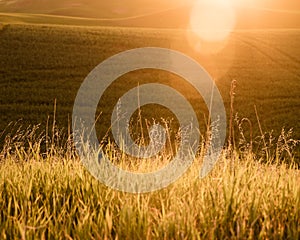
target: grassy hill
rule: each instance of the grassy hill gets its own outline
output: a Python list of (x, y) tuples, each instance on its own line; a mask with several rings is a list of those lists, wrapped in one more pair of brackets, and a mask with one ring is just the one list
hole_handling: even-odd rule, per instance
[[(45, 126), (48, 116), (52, 117), (54, 100), (56, 99), (57, 105), (56, 119), (60, 126), (67, 127), (72, 111), (73, 102), (80, 85), (89, 72), (102, 61), (109, 57), (122, 51), (134, 48), (151, 46), (171, 48), (185, 53), (194, 58), (205, 67), (215, 80), (224, 100), (229, 114), (229, 100), (230, 84), (233, 79), (237, 80), (237, 86), (235, 100), (235, 111), (242, 117), (248, 117), (254, 125), (254, 132), (259, 133), (253, 105), (257, 107), (262, 126), (264, 131), (274, 130), (278, 136), (282, 127), (293, 128), (298, 139), (300, 127), (297, 114), (300, 104), (299, 93), (300, 63), (299, 59), (300, 49), (300, 32), (296, 30), (241, 31), (233, 33), (225, 49), (217, 54), (209, 56), (195, 52), (185, 37), (185, 31), (177, 30), (164, 30), (129, 28), (57, 26), (49, 25), (22, 25), (14, 24), (2, 26), (0, 33), (0, 85), (1, 89), (0, 104), (0, 129), (4, 129), (11, 121), (23, 120), (23, 125), (40, 123)], [(163, 82), (177, 89), (187, 96), (197, 110), (198, 118), (203, 120), (203, 114), (207, 113), (206, 108), (192, 89), (178, 77), (159, 72), (143, 71), (123, 76), (108, 92), (100, 107), (103, 112), (104, 126), (109, 127), (110, 111), (108, 107), (117, 102), (119, 97), (130, 88), (146, 82)], [(153, 110), (146, 116), (152, 118)]]
[(150, 13), (177, 7), (180, 5), (187, 4), (188, 1), (183, 2), (178, 0), (173, 1), (167, 0), (151, 0), (133, 1), (129, 0), (125, 2), (121, 2), (117, 0), (109, 1), (74, 0), (65, 0), (61, 1), (57, 0), (19, 0), (15, 1), (3, 0), (0, 3), (0, 10), (7, 12), (16, 12), (31, 13), (50, 14), (94, 18), (111, 18), (128, 17)]
[[(233, 33), (222, 51), (207, 55), (209, 49), (213, 51), (220, 46), (197, 42), (200, 52), (196, 52), (186, 37), (187, 31), (171, 29), (135, 28), (100, 26), (102, 20), (98, 20), (18, 13), (14, 14), (0, 14), (0, 147), (6, 136), (6, 143), (0, 150), (0, 239), (206, 239), (299, 239), (300, 203), (299, 173), (300, 157), (299, 145), (293, 139), (300, 139), (299, 111), (300, 107), (300, 29), (287, 29), (240, 30)], [(199, 169), (204, 157), (199, 153), (190, 169), (180, 179), (164, 189), (154, 192), (139, 194), (126, 193), (109, 188), (93, 177), (80, 160), (71, 141), (63, 141), (64, 133), (68, 134), (68, 127), (76, 93), (87, 74), (102, 61), (113, 55), (129, 49), (148, 46), (169, 48), (180, 51), (194, 58), (212, 75), (222, 95), (228, 115), (230, 111), (230, 88), (233, 78), (236, 82), (234, 101), (235, 127), (236, 134), (241, 133), (238, 124), (244, 116), (252, 123), (254, 136), (260, 135), (254, 107), (256, 105), (263, 133), (274, 130), (273, 134), (253, 139), (255, 148), (250, 148), (249, 125), (246, 120), (242, 126), (246, 129), (245, 138), (236, 138), (236, 147), (232, 149), (226, 148), (214, 170), (205, 179), (199, 179)], [(133, 87), (150, 82), (164, 83), (178, 90), (190, 101), (196, 112), (203, 131), (207, 117), (207, 110), (200, 96), (180, 77), (159, 70), (138, 70), (122, 76), (108, 88), (99, 104), (97, 114), (103, 112), (96, 127), (100, 134), (105, 133), (110, 124), (110, 114), (119, 97)], [(116, 150), (108, 143), (107, 154), (115, 165), (132, 172), (150, 172), (168, 164), (172, 156), (164, 151), (153, 158), (135, 161)], [(142, 108), (142, 115), (150, 119), (175, 117), (165, 109), (153, 105)], [(287, 131), (278, 139), (282, 127), (295, 128), (292, 138)], [(203, 142), (199, 148), (203, 154), (207, 145)], [(111, 182), (123, 180), (110, 175)], [(38, 123), (40, 127), (27, 127)], [(11, 121), (16, 127), (7, 126)], [(57, 129), (64, 127), (62, 133)]]

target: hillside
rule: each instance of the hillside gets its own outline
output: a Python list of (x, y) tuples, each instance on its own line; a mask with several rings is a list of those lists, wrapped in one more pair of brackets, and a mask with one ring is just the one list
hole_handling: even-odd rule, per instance
[[(5, 25), (0, 32), (0, 85), (1, 89), (0, 100), (0, 129), (4, 129), (9, 123), (23, 119), (23, 124), (41, 124), (45, 126), (48, 116), (52, 116), (53, 112), (54, 98), (57, 103), (56, 118), (60, 126), (67, 127), (72, 113), (72, 108), (76, 94), (80, 85), (89, 72), (103, 60), (122, 51), (134, 48), (152, 46), (170, 48), (180, 51), (196, 59), (211, 74), (220, 90), (228, 113), (230, 84), (233, 79), (237, 79), (237, 85), (235, 103), (235, 110), (242, 117), (248, 117), (254, 123), (254, 131), (258, 134), (257, 123), (253, 105), (257, 106), (264, 131), (275, 130), (274, 134), (279, 134), (282, 127), (293, 128), (299, 139), (300, 127), (297, 114), (299, 110), (300, 48), (300, 30), (256, 31), (243, 31), (233, 33), (225, 49), (221, 52), (211, 56), (207, 56), (196, 53), (186, 40), (184, 31), (145, 29), (100, 27), (94, 28), (36, 25)], [(197, 100), (197, 96), (181, 79), (158, 72), (139, 72), (126, 76), (111, 89), (102, 105), (108, 120), (110, 111), (107, 107), (115, 103), (124, 92), (134, 86), (151, 81), (164, 81), (171, 86), (176, 88), (189, 98), (196, 108), (199, 119), (203, 119), (203, 115), (206, 111), (202, 103)], [(150, 110), (149, 119), (153, 117)], [(109, 119), (104, 125), (108, 127)]]
[[(22, 18), (22, 22), (31, 23), (36, 23), (39, 16), (31, 14), (41, 14), (47, 16), (45, 23), (59, 22), (65, 24), (109, 26), (130, 27), (165, 28), (187, 28), (189, 23), (190, 13), (192, 6), (191, 1), (187, 1), (183, 2), (179, 0), (175, 1), (166, 0), (160, 1), (127, 1), (126, 4), (120, 4), (119, 1), (88, 1), (82, 0), (72, 1), (68, 0), (60, 1), (49, 1), (45, 0), (41, 1), (29, 0), (10, 1), (2, 0), (0, 3), (0, 12), (13, 14), (16, 13), (26, 13), (26, 15), (19, 15), (18, 18)], [(236, 6), (237, 21), (236, 25), (236, 29), (282, 28), (300, 28), (300, 3), (287, 0), (284, 4), (282, 1), (277, 2), (270, 8), (248, 8)], [(73, 20), (69, 18), (65, 21), (61, 16), (75, 17)], [(86, 18), (81, 24), (78, 19)], [(0, 21), (4, 21), (2, 16)], [(58, 18), (53, 17), (58, 15)]]

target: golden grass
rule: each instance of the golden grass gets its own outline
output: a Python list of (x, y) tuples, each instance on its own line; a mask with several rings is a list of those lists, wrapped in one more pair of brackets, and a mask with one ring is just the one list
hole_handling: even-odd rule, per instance
[[(259, 155), (249, 151), (225, 151), (216, 167), (209, 176), (203, 179), (198, 178), (202, 159), (199, 155), (190, 169), (179, 181), (160, 191), (143, 194), (131, 194), (112, 190), (93, 178), (82, 165), (72, 147), (60, 145), (56, 135), (49, 139), (47, 151), (42, 153), (43, 136), (37, 139), (32, 129), (19, 136), (11, 136), (6, 138), (7, 143), (1, 153), (0, 176), (0, 233), (1, 239), (165, 239), (300, 239), (300, 172), (288, 155), (284, 159), (288, 164), (266, 160), (266, 155)], [(128, 164), (128, 159), (122, 157), (120, 166)], [(153, 164), (161, 165), (158, 157)], [(133, 166), (132, 170), (140, 170)]]

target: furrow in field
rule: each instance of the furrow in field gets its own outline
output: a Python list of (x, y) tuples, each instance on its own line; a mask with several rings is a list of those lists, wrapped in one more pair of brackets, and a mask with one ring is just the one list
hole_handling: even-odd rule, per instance
[[(270, 60), (278, 66), (287, 71), (291, 74), (298, 78), (300, 78), (300, 74), (298, 70), (298, 66), (297, 67), (295, 66), (292, 68), (287, 69), (286, 65), (286, 61), (280, 61), (278, 56), (277, 58), (275, 54), (271, 55), (272, 49), (274, 50), (276, 50), (271, 47), (268, 48), (270, 49), (262, 50), (262, 48), (258, 44), (260, 44), (260, 42), (257, 44), (257, 40), (256, 43), (250, 42), (254, 40), (245, 40), (243, 36), (236, 36), (236, 39), (254, 49), (264, 56), (265, 57)], [(295, 65), (294, 60), (293, 60), (290, 58), (286, 60), (288, 60), (288, 61)], [(285, 56), (286, 59), (287, 57), (285, 55), (281, 54), (281, 55)], [(281, 52), (277, 51), (275, 52), (279, 53)], [(293, 70), (296, 69), (297, 69), (297, 70)]]
[(257, 45), (262, 45), (266, 48), (274, 51), (280, 54), (285, 57), (296, 65), (298, 66), (300, 63), (300, 59), (299, 57), (295, 57), (289, 54), (277, 47), (271, 45), (260, 38), (254, 37), (250, 37), (252, 42), (255, 42), (259, 44)]

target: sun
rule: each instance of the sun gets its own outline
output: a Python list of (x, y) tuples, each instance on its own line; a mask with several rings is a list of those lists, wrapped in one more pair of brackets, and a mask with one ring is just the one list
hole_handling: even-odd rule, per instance
[(235, 26), (236, 19), (235, 10), (233, 4), (233, 0), (197, 0), (194, 5), (191, 11), (190, 18), (190, 29), (202, 40), (212, 42), (217, 42), (225, 40), (233, 30)]

